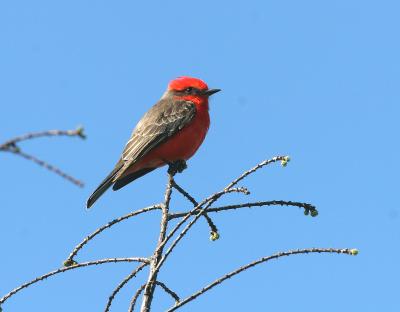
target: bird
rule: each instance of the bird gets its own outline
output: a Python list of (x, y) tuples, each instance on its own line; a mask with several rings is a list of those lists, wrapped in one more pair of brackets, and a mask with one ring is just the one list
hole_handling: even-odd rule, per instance
[(204, 140), (208, 131), (210, 123), (209, 108), (209, 97), (222, 90), (218, 89), (209, 89), (207, 84), (200, 79), (186, 76), (182, 76), (171, 81), (159, 101), (147, 111), (134, 128), (130, 137), (126, 144), (120, 157), (114, 168), (99, 185), (88, 199), (86, 205), (88, 210), (102, 194), (111, 187), (115, 191), (120, 189), (135, 180), (164, 165), (176, 166), (174, 173), (179, 172), (186, 168), (186, 161), (194, 155)]

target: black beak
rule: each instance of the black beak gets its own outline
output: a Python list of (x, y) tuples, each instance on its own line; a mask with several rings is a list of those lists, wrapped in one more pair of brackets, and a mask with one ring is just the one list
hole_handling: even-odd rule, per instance
[(203, 94), (207, 96), (211, 96), (211, 95), (220, 91), (222, 90), (220, 89), (211, 89), (203, 91)]

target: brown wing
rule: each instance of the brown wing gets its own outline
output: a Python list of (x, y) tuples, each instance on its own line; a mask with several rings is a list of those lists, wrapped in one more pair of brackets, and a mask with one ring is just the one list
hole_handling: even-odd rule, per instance
[(120, 167), (118, 174), (114, 177), (113, 182), (119, 179), (126, 169), (137, 162), (150, 151), (162, 143), (189, 123), (195, 115), (196, 111), (194, 103), (189, 101), (175, 101), (171, 99), (162, 99), (147, 112), (139, 122), (133, 131), (131, 137), (127, 143), (123, 152), (121, 158), (116, 167)]
[(153, 170), (153, 168), (146, 168), (129, 177), (125, 180), (120, 180), (114, 184), (122, 175), (126, 169), (137, 162), (151, 150), (160, 144), (181, 129), (191, 121), (195, 115), (196, 111), (195, 106), (191, 101), (173, 101), (173, 99), (162, 99), (147, 112), (139, 122), (133, 131), (130, 139), (127, 143), (123, 152), (121, 158), (112, 171), (99, 185), (89, 198), (87, 202), (87, 208), (90, 208), (94, 203), (113, 183), (116, 189), (118, 189), (135, 179)]

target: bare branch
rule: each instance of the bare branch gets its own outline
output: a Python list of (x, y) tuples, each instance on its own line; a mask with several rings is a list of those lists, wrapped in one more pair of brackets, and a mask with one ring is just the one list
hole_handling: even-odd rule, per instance
[(179, 296), (169, 288), (163, 283), (159, 281), (154, 282), (158, 285), (168, 294), (174, 299), (177, 304), (180, 300)]
[[(186, 226), (172, 243), (160, 260), (155, 270), (158, 272), (163, 264), (175, 247), (179, 242), (186, 234), (192, 226), (196, 223), (203, 213), (207, 211), (213, 203), (214, 203), (225, 194), (232, 192), (241, 192), (247, 195), (250, 193), (246, 188), (233, 188), (237, 183), (256, 171), (261, 168), (274, 162), (281, 161), (283, 166), (285, 166), (289, 160), (289, 156), (278, 156), (268, 160), (266, 160), (260, 163), (251, 169), (245, 172), (226, 186), (223, 190), (212, 195), (204, 200), (196, 207), (185, 215), (170, 233), (165, 240), (164, 244), (169, 240), (180, 227), (194, 212), (195, 216), (193, 220), (189, 222)], [(205, 205), (204, 208), (200, 209), (203, 205)], [(195, 213), (197, 209), (199, 212)]]
[(277, 156), (267, 160), (265, 160), (258, 164), (254, 167), (247, 171), (246, 171), (237, 178), (230, 183), (225, 189), (229, 189), (245, 178), (263, 167), (281, 160), (282, 165), (285, 166), (290, 159), (289, 156)]
[(110, 296), (106, 305), (104, 312), (108, 312), (115, 297), (120, 290), (133, 278), (137, 275), (137, 273), (141, 271), (144, 267), (148, 265), (148, 263), (143, 263), (130, 273), (114, 290)]
[[(183, 218), (175, 227), (170, 233), (167, 237), (167, 242), (180, 227), (192, 214), (196, 214), (196, 210), (199, 210), (203, 205), (207, 204), (205, 208), (202, 209), (200, 213), (196, 215), (195, 219), (189, 224), (185, 232), (184, 229), (182, 237), (178, 237), (176, 243), (175, 242), (170, 246), (173, 248), (176, 244), (185, 234), (190, 228), (205, 211), (223, 195), (232, 192), (241, 192), (247, 195), (250, 193), (246, 188), (233, 188), (236, 184), (248, 176), (265, 166), (273, 163), (278, 161), (282, 161), (281, 162), (284, 167), (290, 159), (288, 156), (277, 156), (267, 160), (265, 160), (249, 170), (244, 172), (237, 178), (228, 184), (222, 191), (215, 193), (204, 200), (200, 203), (192, 210), (186, 214)], [(171, 249), (170, 252), (173, 250)]]
[(87, 137), (84, 133), (84, 128), (82, 127), (78, 127), (77, 129), (73, 130), (51, 130), (36, 132), (32, 132), (19, 136), (13, 138), (0, 145), (0, 150), (9, 148), (11, 146), (15, 146), (15, 144), (20, 142), (23, 141), (37, 138), (41, 137), (64, 136), (68, 136), (72, 137), (76, 136), (84, 139)]
[(74, 258), (81, 249), (91, 240), (106, 229), (107, 229), (120, 222), (126, 220), (130, 218), (149, 211), (161, 209), (162, 205), (159, 204), (148, 207), (129, 213), (124, 216), (115, 219), (104, 225), (96, 230), (88, 236), (80, 243), (78, 244), (70, 254), (66, 260), (66, 262), (70, 262), (70, 261), (74, 262)]
[[(173, 180), (173, 187), (186, 198), (192, 203), (194, 207), (197, 207), (198, 206), (198, 202), (185, 190), (180, 186), (177, 184), (175, 180)], [(219, 238), (218, 229), (212, 220), (208, 215), (209, 214), (205, 213), (203, 215), (205, 218), (210, 228), (211, 238), (216, 237), (214, 238)], [(169, 215), (169, 220), (171, 219)], [(185, 214), (181, 215), (184, 216)]]
[(130, 258), (112, 258), (104, 259), (93, 261), (78, 263), (67, 267), (63, 267), (50, 272), (36, 278), (14, 289), (0, 299), (0, 305), (7, 301), (11, 297), (23, 289), (28, 287), (40, 281), (47, 279), (47, 278), (67, 271), (72, 270), (83, 267), (98, 265), (106, 263), (129, 262), (142, 262), (146, 264), (149, 264), (149, 259), (145, 258), (132, 257)]
[(81, 187), (85, 186), (83, 182), (67, 174), (57, 167), (37, 158), (35, 156), (28, 154), (24, 152), (19, 149), (10, 149), (9, 152), (11, 152), (35, 163), (54, 173), (67, 180), (80, 187)]
[[(169, 234), (163, 243), (164, 246), (168, 241), (184, 223), (190, 217), (192, 213), (195, 213), (195, 218), (191, 221), (188, 224), (181, 232), (178, 236), (172, 243), (160, 260), (155, 270), (158, 272), (162, 265), (165, 261), (169, 255), (178, 243), (186, 234), (189, 230), (198, 220), (204, 212), (206, 212), (210, 205), (220, 198), (222, 195), (234, 192), (243, 193), (247, 195), (251, 193), (245, 188), (241, 187), (239, 188), (235, 188), (225, 189), (212, 195), (204, 200), (200, 203), (194, 209), (190, 211), (186, 214)], [(202, 209), (200, 209), (203, 204), (207, 205)], [(198, 211), (197, 214), (194, 212)]]
[[(222, 195), (232, 193), (242, 193), (246, 195), (250, 194), (250, 193), (246, 188), (240, 187), (242, 188), (237, 188), (225, 189), (212, 195), (208, 197), (202, 201), (195, 207), (190, 211), (186, 213), (186, 214), (176, 225), (173, 230), (170, 231), (170, 232), (163, 243), (165, 245), (172, 237), (183, 224), (189, 219), (192, 214), (196, 215), (196, 218), (195, 218), (193, 223), (197, 221), (198, 219), (205, 211), (210, 205), (211, 203), (215, 202), (214, 198), (220, 198)], [(206, 204), (206, 208), (202, 209), (201, 208), (201, 207)], [(190, 224), (189, 229), (191, 226)], [(197, 214), (195, 213), (198, 212)]]
[[(250, 175), (263, 167), (276, 162), (281, 161), (282, 166), (285, 167), (290, 160), (289, 156), (277, 156), (267, 160), (265, 160), (258, 164), (254, 167), (247, 171), (243, 173), (237, 178), (231, 182), (225, 187), (223, 191), (227, 191), (231, 190), (233, 186), (237, 185), (237, 183), (241, 181)], [(221, 195), (214, 194), (213, 198), (209, 201), (208, 206), (209, 207), (214, 203), (223, 195), (223, 192), (219, 192), (222, 193)]]
[[(146, 286), (146, 284), (143, 284), (136, 292), (134, 296), (132, 297), (128, 311), (129, 312), (133, 312), (138, 298), (143, 291)], [(179, 296), (169, 288), (163, 283), (158, 281), (155, 281), (155, 284), (161, 286), (165, 292), (167, 292), (175, 301), (177, 303), (180, 301)]]
[(173, 187), (186, 198), (195, 206), (199, 205), (198, 204), (197, 202), (189, 193), (176, 183), (176, 182), (173, 178), (172, 185)]
[[(267, 206), (277, 206), (275, 205), (284, 206), (292, 206), (296, 207), (303, 208), (305, 214), (311, 213), (311, 216), (315, 217), (318, 213), (317, 209), (312, 205), (307, 203), (299, 202), (288, 201), (278, 200), (273, 200), (271, 201), (267, 201), (253, 202), (241, 204), (222, 206), (223, 207), (208, 208), (207, 211), (208, 213), (215, 212), (219, 212), (236, 209), (247, 208)], [(171, 213), (168, 218), (170, 219), (180, 218), (186, 216), (187, 212), (179, 212), (177, 213)], [(190, 211), (191, 215), (196, 215), (196, 211)]]
[(143, 284), (136, 292), (134, 296), (133, 296), (131, 301), (130, 304), (128, 311), (129, 312), (133, 312), (135, 307), (136, 302), (138, 298), (146, 286), (146, 284)]
[(280, 252), (270, 256), (262, 258), (241, 267), (219, 278), (210, 284), (183, 300), (178, 303), (173, 307), (167, 310), (167, 312), (171, 312), (176, 310), (191, 301), (228, 279), (250, 268), (267, 261), (285, 256), (300, 254), (317, 253), (335, 253), (342, 254), (355, 255), (359, 252), (354, 249), (346, 249), (324, 248), (311, 248), (307, 249), (294, 250), (285, 252)]
[(79, 127), (74, 130), (51, 130), (39, 132), (34, 132), (25, 134), (11, 139), (0, 145), (0, 151), (9, 152), (22, 157), (37, 164), (50, 171), (58, 175), (67, 180), (80, 187), (84, 186), (83, 182), (62, 171), (62, 170), (53, 165), (34, 156), (24, 152), (21, 149), (17, 144), (19, 142), (33, 139), (41, 137), (60, 136), (69, 136), (71, 137), (76, 136), (84, 139), (86, 138), (83, 127)]
[[(163, 283), (157, 280), (158, 273), (168, 257), (177, 245), (199, 219), (204, 215), (212, 231), (211, 239), (218, 239), (218, 230), (208, 214), (245, 208), (251, 208), (277, 205), (303, 208), (306, 215), (316, 216), (318, 212), (314, 206), (308, 203), (278, 200), (253, 202), (215, 207), (211, 206), (227, 193), (242, 193), (248, 196), (249, 192), (245, 187), (235, 187), (238, 183), (264, 166), (280, 161), (285, 167), (290, 158), (286, 156), (278, 156), (264, 161), (247, 171), (231, 182), (222, 190), (211, 195), (199, 202), (185, 190), (174, 181), (174, 175), (184, 169), (186, 164), (182, 162), (171, 164), (168, 170), (168, 180), (163, 203), (148, 207), (135, 211), (113, 220), (97, 229), (74, 248), (64, 263), (64, 267), (48, 273), (18, 287), (0, 299), (0, 305), (21, 290), (49, 277), (66, 271), (85, 266), (94, 265), (111, 262), (143, 262), (118, 284), (109, 297), (104, 311), (108, 312), (116, 296), (122, 288), (146, 266), (150, 266), (147, 282), (136, 291), (130, 302), (129, 311), (132, 312), (139, 297), (143, 292), (141, 312), (150, 312), (156, 285), (160, 287), (175, 300), (175, 305), (167, 311), (174, 311), (228, 279), (261, 263), (285, 256), (310, 253), (342, 253), (356, 256), (357, 250), (353, 249), (313, 248), (281, 252), (268, 257), (264, 257), (241, 267), (221, 277), (185, 299), (181, 301), (178, 295)], [(121, 258), (105, 259), (78, 264), (74, 259), (82, 248), (91, 240), (105, 230), (127, 219), (152, 210), (162, 210), (158, 241), (152, 256), (148, 258)], [(173, 188), (175, 189), (191, 202), (194, 206), (190, 211), (173, 213), (169, 212)], [(15, 143), (20, 141), (36, 137), (52, 135), (71, 135), (69, 134), (48, 134), (51, 132), (44, 132), (15, 138), (14, 142), (10, 142), (4, 150), (18, 154), (24, 155)], [(52, 171), (58, 171), (54, 167), (29, 155), (29, 159), (43, 166)], [(171, 230), (167, 233), (169, 221), (176, 218), (180, 219)], [(166, 244), (175, 237), (175, 238), (166, 249)], [(186, 222), (193, 216), (192, 220)], [(181, 229), (184, 224), (185, 228)]]
[(168, 181), (165, 193), (164, 205), (162, 207), (162, 215), (161, 219), (159, 239), (150, 264), (150, 270), (148, 280), (144, 289), (144, 292), (141, 309), (141, 312), (149, 312), (151, 305), (153, 297), (155, 286), (155, 282), (157, 279), (157, 275), (159, 270), (157, 268), (160, 261), (162, 257), (164, 245), (168, 223), (169, 208), (172, 192), (172, 187), (174, 171), (171, 165), (168, 171)]

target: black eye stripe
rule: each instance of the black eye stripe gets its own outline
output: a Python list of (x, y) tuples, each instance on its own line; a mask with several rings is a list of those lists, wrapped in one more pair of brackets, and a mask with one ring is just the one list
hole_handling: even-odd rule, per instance
[(183, 92), (189, 94), (196, 94), (200, 93), (200, 90), (196, 88), (192, 87), (189, 87), (185, 89), (184, 88)]
[(202, 94), (203, 91), (195, 87), (189, 87), (179, 90), (175, 90), (174, 93), (181, 95), (187, 94), (188, 95), (198, 95)]

